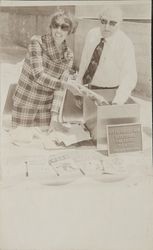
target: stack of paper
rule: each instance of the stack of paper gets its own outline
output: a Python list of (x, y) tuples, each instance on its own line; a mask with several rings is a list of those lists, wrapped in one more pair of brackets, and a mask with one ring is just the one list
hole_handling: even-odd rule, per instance
[(89, 131), (84, 128), (81, 124), (72, 124), (70, 128), (66, 131), (65, 132), (55, 131), (52, 132), (47, 136), (43, 138), (43, 144), (46, 149), (47, 149), (57, 148), (58, 146), (57, 145), (61, 146), (62, 144), (66, 146), (70, 146), (71, 145), (82, 141), (86, 141), (91, 139)]

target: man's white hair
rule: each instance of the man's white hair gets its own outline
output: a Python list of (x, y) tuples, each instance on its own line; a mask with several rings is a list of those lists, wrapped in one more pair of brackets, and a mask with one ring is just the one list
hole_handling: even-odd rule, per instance
[(120, 7), (116, 6), (111, 6), (106, 8), (105, 8), (100, 15), (100, 19), (101, 18), (106, 15), (112, 17), (113, 19), (113, 17), (117, 18), (120, 22), (123, 20), (123, 13)]

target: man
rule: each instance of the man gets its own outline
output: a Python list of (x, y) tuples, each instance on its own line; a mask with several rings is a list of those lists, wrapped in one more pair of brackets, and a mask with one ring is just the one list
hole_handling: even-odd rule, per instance
[[(115, 94), (111, 104), (124, 104), (127, 100), (130, 95), (132, 90), (136, 87), (137, 77), (134, 48), (131, 41), (124, 32), (120, 30), (120, 25), (122, 21), (122, 11), (117, 7), (110, 7), (105, 10), (100, 16), (99, 21), (99, 26), (92, 29), (87, 35), (85, 43), (83, 50), (80, 64), (80, 68), (77, 81), (82, 84), (87, 85), (91, 89), (107, 89), (111, 91), (115, 91)], [(95, 48), (99, 48), (96, 53)]]
[[(95, 101), (99, 105), (103, 105), (108, 104), (115, 105), (113, 104), (123, 105), (128, 99), (130, 95), (132, 90), (136, 87), (137, 77), (134, 48), (132, 42), (124, 32), (120, 30), (120, 25), (122, 21), (122, 11), (117, 7), (109, 7), (100, 15), (99, 22), (99, 26), (91, 29), (87, 35), (85, 43), (83, 50), (79, 69), (80, 68), (77, 80), (78, 85), (83, 85), (90, 89), (89, 92), (84, 91), (84, 89), (79, 88), (83, 95), (87, 96)], [(91, 118), (86, 120), (86, 125), (90, 131), (93, 139), (97, 139), (96, 122), (97, 120), (94, 107), (93, 106), (93, 111), (90, 105)], [(91, 90), (101, 93), (104, 98), (98, 98), (91, 94)], [(82, 100), (79, 96), (76, 99), (76, 106), (82, 107)]]

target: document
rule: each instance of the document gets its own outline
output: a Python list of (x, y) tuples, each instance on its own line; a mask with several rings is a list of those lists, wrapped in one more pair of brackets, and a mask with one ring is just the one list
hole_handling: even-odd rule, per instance
[(49, 135), (44, 137), (42, 141), (45, 148), (48, 149), (56, 149), (61, 146), (66, 146), (66, 147), (79, 142), (83, 141), (87, 141), (91, 139), (89, 131), (87, 130), (86, 129), (83, 125), (79, 124), (70, 124), (70, 128), (66, 129), (68, 130), (64, 132), (56, 131), (51, 132)]

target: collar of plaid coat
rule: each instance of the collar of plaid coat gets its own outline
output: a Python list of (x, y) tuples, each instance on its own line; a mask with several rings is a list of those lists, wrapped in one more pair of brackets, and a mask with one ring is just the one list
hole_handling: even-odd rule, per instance
[(70, 50), (67, 46), (67, 44), (65, 40), (64, 40), (62, 44), (62, 47), (61, 54), (58, 50), (55, 45), (54, 39), (53, 38), (51, 34), (46, 34), (41, 37), (42, 43), (43, 48), (51, 59), (56, 62), (69, 62), (72, 58), (72, 54)]

